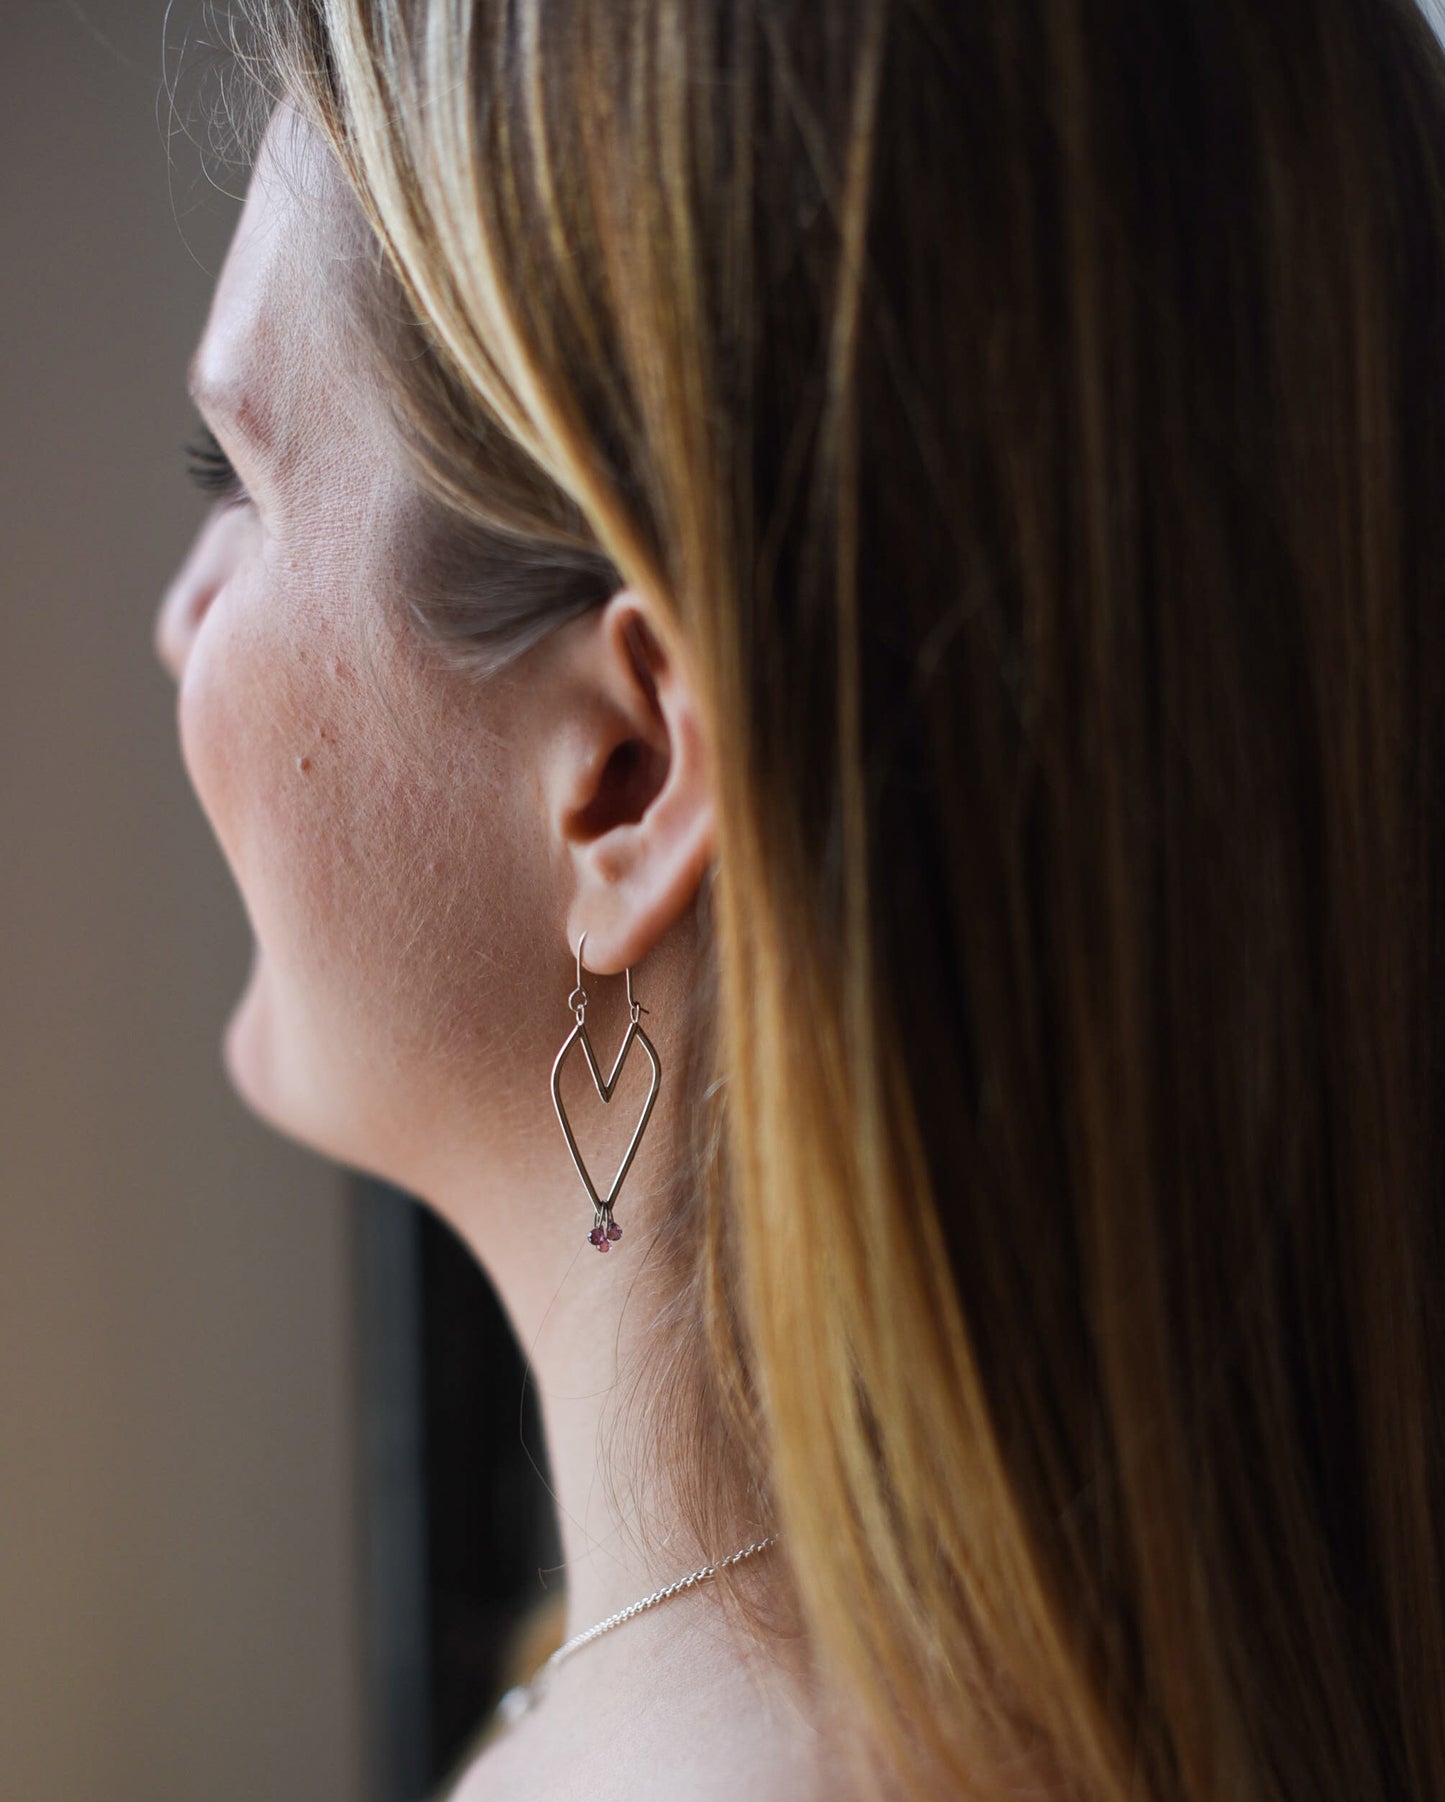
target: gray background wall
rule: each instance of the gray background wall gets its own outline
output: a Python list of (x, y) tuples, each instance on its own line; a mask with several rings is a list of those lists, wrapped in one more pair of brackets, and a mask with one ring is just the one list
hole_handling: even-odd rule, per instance
[(180, 454), (193, 426), (182, 383), (233, 210), (206, 190), (193, 149), (173, 150), (174, 215), (160, 89), (163, 0), (84, 0), (91, 22), (68, 0), (5, 0), (0, 56), (0, 1794), (33, 1802), (356, 1802), (366, 1794), (355, 1390), (352, 1214), (342, 1174), (272, 1135), (243, 1110), (220, 1069), (219, 1033), (246, 972), (248, 933), (228, 876), (183, 776), (175, 739), (172, 690), (150, 653), (151, 613), (200, 515)]

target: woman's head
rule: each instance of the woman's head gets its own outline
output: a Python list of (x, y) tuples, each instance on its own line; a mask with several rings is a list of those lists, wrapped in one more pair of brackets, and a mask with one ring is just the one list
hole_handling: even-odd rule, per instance
[[(689, 1170), (663, 1269), (677, 1299), (660, 1343), (729, 1425), (678, 1453), (678, 1482), (721, 1521), (763, 1468), (810, 1624), (878, 1727), (986, 1793), (1016, 1756), (1085, 1796), (1383, 1796), (1442, 1785), (1441, 1427), (1427, 1290), (1439, 1241), (1440, 718), (1445, 252), (1445, 72), (1437, 45), (1407, 0), (1302, 7), (796, 5), (295, 0), (254, 9), (276, 83), (328, 147), (355, 285), (297, 265), (292, 303), (319, 322), (341, 298), (368, 371), (361, 465), (337, 472), (317, 565), (217, 523), (215, 554), (252, 556), (273, 600), (211, 638), (238, 673), (254, 651), (265, 729), (247, 774), (244, 676), (203, 716), (200, 668), (187, 759), (213, 795), (241, 886), (285, 897), (256, 931), (283, 948), (289, 1095), (329, 1074), (327, 1147), (349, 1157), (379, 1117), (458, 1158), (530, 1132), (472, 1088), (513, 1030), (491, 1011), (482, 955), (531, 962), (518, 994), (546, 986), (564, 945), (536, 943), (538, 921), (584, 925), (607, 970), (645, 948), (717, 996), (688, 1019), (697, 1096), (666, 1143)], [(615, 716), (624, 765), (568, 815), (548, 786), (568, 708), (596, 698), (566, 646), (616, 617)], [(581, 856), (681, 772), (670, 862), (654, 844), (651, 926), (625, 942)], [(381, 751), (338, 791), (300, 739), (328, 724)], [(488, 875), (463, 853), (498, 797), (517, 867)], [(350, 647), (380, 642), (387, 710), (351, 682)], [(318, 428), (340, 402), (329, 384), (300, 410)], [(555, 859), (537, 842), (560, 817), (578, 830)], [(322, 341), (295, 354), (299, 384), (325, 362)], [(674, 710), (646, 705), (667, 670)]]
[[(637, 989), (668, 1052), (688, 1053), (689, 1022), (700, 1027), (694, 939), (715, 828), (691, 682), (649, 627), (649, 611), (592, 554), (561, 545), (545, 560), (446, 520), (416, 482), (374, 363), (391, 313), (367, 230), (318, 133), (290, 108), (279, 109), (260, 145), (246, 202), (192, 366), (192, 390), (213, 442), (199, 454), (219, 500), (160, 609), (157, 648), (179, 683), (179, 726), (186, 766), (234, 872), (255, 932), (254, 965), (225, 1040), (229, 1073), (255, 1112), (314, 1148), (438, 1199), (512, 1278), (505, 1290), (521, 1331), (532, 1333), (557, 1284), (545, 1243), (572, 1257), (585, 1221), (548, 1097), (549, 1066), (569, 1022), (574, 948), (585, 930), (589, 972), (645, 961)], [(666, 1126), (652, 1123), (620, 1215), (660, 1176), (677, 1189)], [(446, 613), (487, 607), (496, 644), (481, 675), (475, 645), (446, 645)], [(605, 1045), (619, 1000), (594, 981), (592, 1029)], [(557, 1203), (541, 1215), (513, 1201), (549, 1170)], [(664, 1121), (690, 1092), (671, 1054)], [(417, 354), (387, 332), (386, 357)]]

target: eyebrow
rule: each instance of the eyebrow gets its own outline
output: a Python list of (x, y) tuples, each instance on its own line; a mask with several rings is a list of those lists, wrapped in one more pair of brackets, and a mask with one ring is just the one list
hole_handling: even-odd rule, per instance
[(189, 360), (186, 373), (186, 387), (194, 408), (206, 418), (214, 422), (227, 424), (241, 437), (258, 444), (264, 444), (266, 435), (261, 429), (256, 410), (239, 384), (210, 382), (202, 373), (200, 348)]

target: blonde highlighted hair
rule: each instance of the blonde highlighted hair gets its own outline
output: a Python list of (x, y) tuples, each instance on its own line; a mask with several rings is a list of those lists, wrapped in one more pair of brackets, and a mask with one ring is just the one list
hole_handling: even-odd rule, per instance
[(425, 355), (396, 360), (395, 396), (460, 577), (422, 614), (451, 651), (489, 669), (624, 579), (658, 597), (695, 653), (718, 762), (716, 1154), (704, 1157), (700, 1250), (678, 1235), (678, 1343), (706, 1346), (695, 1388), (726, 1426), (678, 1433), (678, 1484), (711, 1544), (732, 1512), (779, 1523), (810, 1637), (909, 1795), (999, 1797), (1032, 1783), (1088, 1802), (1368, 1802), (1445, 1796), (1445, 1427), (1441, 1411), (1445, 857), (1445, 58), (1410, 0), (1016, 0), (251, 0), (249, 52), (329, 136), (408, 303)]

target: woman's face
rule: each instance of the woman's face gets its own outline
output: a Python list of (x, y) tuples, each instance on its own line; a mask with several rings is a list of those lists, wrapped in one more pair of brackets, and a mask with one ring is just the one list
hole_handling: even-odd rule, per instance
[[(233, 466), (245, 497), (215, 507), (163, 601), (157, 624), (157, 650), (176, 681), (184, 764), (243, 895), (256, 942), (250, 978), (225, 1034), (224, 1059), (233, 1082), (254, 1110), (296, 1139), (427, 1194), (444, 1189), (484, 1141), (495, 1173), (524, 1154), (522, 1124), (557, 1133), (547, 1100), (548, 1055), (569, 1029), (564, 999), (572, 981), (561, 864), (549, 843), (537, 795), (533, 738), (551, 640), (526, 659), (529, 681), (465, 679), (442, 670), (403, 622), (408, 552), (420, 515), (379, 401), (353, 372), (335, 296), (347, 288), (345, 261), (357, 241), (350, 201), (314, 134), (285, 112), (268, 132), (192, 368), (198, 406)], [(506, 1109), (509, 1087), (524, 1079), (539, 1099), (527, 1110)]]

